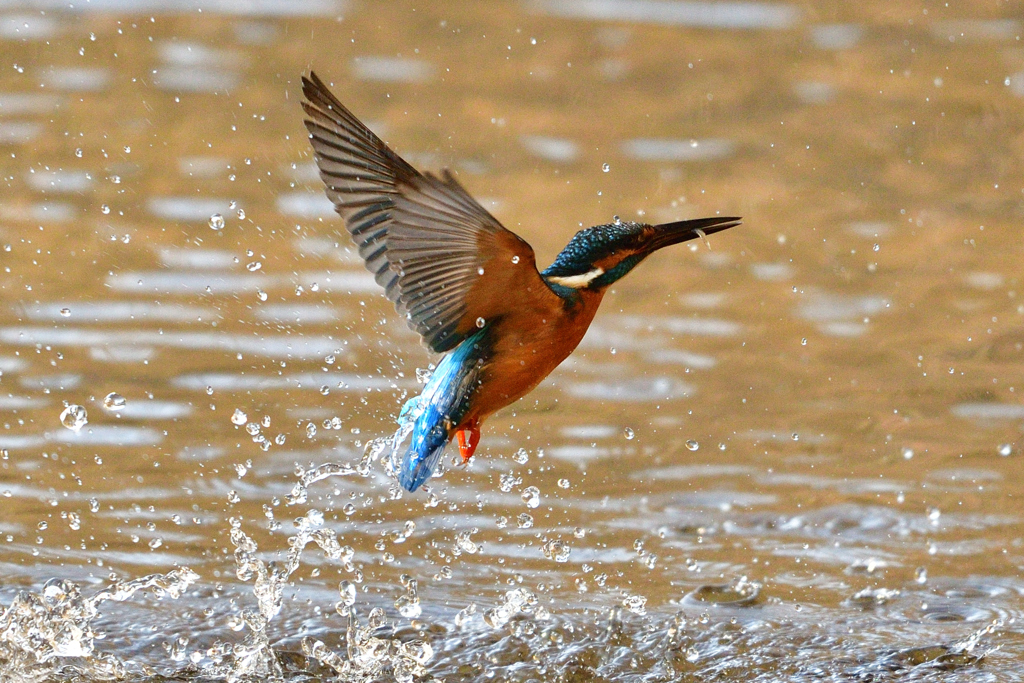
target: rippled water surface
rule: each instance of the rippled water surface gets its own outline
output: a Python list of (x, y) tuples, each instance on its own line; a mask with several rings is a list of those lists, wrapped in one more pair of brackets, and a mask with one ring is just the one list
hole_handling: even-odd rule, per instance
[[(1020, 5), (976, 2), (754, 3), (657, 0), (535, 0), (487, 3), (193, 0), (11, 1), (0, 9), (0, 558), (0, 680), (264, 680), (749, 681), (1024, 681), (1024, 375), (1024, 47)], [(654, 222), (716, 214), (744, 216), (744, 225), (701, 244), (662, 251), (613, 288), (579, 350), (533, 393), (487, 422), (478, 456), (413, 494), (400, 492), (368, 445), (393, 431), (398, 410), (431, 360), (362, 267), (320, 186), (301, 122), (299, 76), (312, 68), (406, 158), (423, 169), (450, 167), (491, 212), (533, 244), (544, 265), (578, 228), (620, 217)]]

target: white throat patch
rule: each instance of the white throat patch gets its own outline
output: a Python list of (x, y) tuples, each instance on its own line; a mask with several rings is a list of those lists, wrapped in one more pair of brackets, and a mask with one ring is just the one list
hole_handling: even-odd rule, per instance
[(580, 289), (589, 285), (593, 280), (605, 273), (602, 268), (598, 267), (590, 271), (582, 274), (564, 277), (550, 276), (547, 279), (551, 282), (564, 287), (575, 289)]

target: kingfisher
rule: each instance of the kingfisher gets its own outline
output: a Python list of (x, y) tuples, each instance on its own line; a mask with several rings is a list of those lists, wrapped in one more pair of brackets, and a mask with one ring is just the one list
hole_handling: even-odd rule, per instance
[(740, 225), (738, 217), (712, 217), (655, 225), (619, 220), (578, 231), (548, 267), (539, 272), (532, 247), (481, 207), (446, 168), (437, 174), (419, 172), (393, 151), (337, 99), (315, 72), (302, 79), (305, 124), (327, 196), (340, 214), (365, 264), (400, 314), (430, 350), (442, 356), (420, 395), (409, 400), (401, 411), (392, 460), (400, 484), (413, 492), (432, 475), (447, 445), (456, 438), (463, 462), (469, 462), (480, 440), (480, 426), (487, 417), (529, 393), (577, 347), (592, 322), (606, 290), (656, 250)]

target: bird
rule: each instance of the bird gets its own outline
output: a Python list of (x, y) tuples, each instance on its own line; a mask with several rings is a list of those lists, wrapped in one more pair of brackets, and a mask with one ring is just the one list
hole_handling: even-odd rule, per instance
[[(429, 350), (442, 355), (420, 395), (409, 400), (401, 410), (391, 463), (400, 484), (411, 493), (431, 477), (446, 447), (455, 438), (464, 463), (474, 455), (485, 419), (529, 393), (577, 347), (593, 320), (606, 290), (656, 250), (740, 225), (739, 217), (710, 217), (655, 225), (619, 220), (578, 231), (547, 268), (538, 270), (533, 247), (498, 221), (468, 193), (449, 170), (421, 173), (394, 152), (333, 95), (315, 72), (302, 77), (304, 122), (327, 197), (340, 215), (368, 270), (412, 330), (418, 333)], [(409, 438), (403, 453), (399, 451), (401, 438)]]

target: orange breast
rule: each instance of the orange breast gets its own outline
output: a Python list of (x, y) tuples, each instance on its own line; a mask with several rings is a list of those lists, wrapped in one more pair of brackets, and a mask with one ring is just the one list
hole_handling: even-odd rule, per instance
[(575, 349), (588, 329), (602, 298), (602, 293), (582, 291), (576, 305), (568, 306), (559, 298), (553, 303), (547, 299), (508, 313), (495, 323), (493, 351), (489, 360), (482, 368), (480, 383), (475, 391), (470, 412), (463, 421), (481, 420), (525, 395), (544, 379)]

